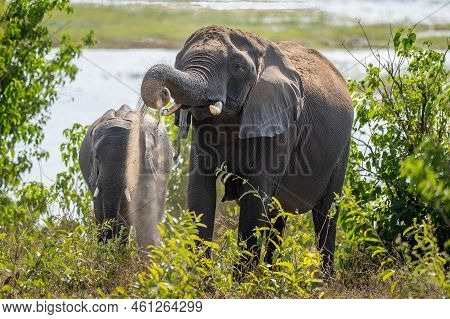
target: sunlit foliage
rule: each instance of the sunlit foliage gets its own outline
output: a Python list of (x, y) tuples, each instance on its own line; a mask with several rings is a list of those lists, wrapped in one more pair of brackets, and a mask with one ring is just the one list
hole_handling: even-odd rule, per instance
[[(2, 1), (0, 8), (0, 111), (1, 115), (0, 128), (0, 190), (10, 190), (19, 185), (23, 173), (29, 170), (32, 164), (32, 159), (44, 159), (48, 157), (48, 153), (39, 147), (44, 137), (42, 129), (49, 117), (49, 108), (55, 101), (57, 97), (57, 88), (68, 81), (73, 80), (78, 70), (72, 60), (78, 56), (83, 45), (93, 45), (92, 33), (83, 38), (82, 43), (75, 43), (66, 35), (62, 35), (57, 32), (51, 33), (42, 23), (52, 11), (57, 10), (69, 13), (73, 10), (69, 5), (69, 0), (13, 0), (6, 3)], [(58, 44), (59, 48), (51, 51), (53, 44)]]

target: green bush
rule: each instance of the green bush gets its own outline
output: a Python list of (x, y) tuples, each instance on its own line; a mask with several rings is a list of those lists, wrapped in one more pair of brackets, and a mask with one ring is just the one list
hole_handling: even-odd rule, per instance
[(78, 160), (78, 153), (81, 147), (82, 142), (89, 127), (75, 123), (72, 128), (64, 129), (63, 135), (68, 141), (61, 144), (60, 148), (62, 161), (68, 170), (57, 174), (56, 180), (50, 189), (54, 192), (59, 209), (66, 215), (70, 215), (74, 217), (80, 217), (86, 220), (92, 217), (92, 200), (87, 185), (84, 181), (81, 172)]
[[(291, 215), (285, 235), (278, 250), (278, 257), (273, 265), (262, 262), (248, 273), (240, 283), (233, 279), (233, 270), (241, 255), (250, 253), (243, 247), (238, 245), (236, 231), (220, 228), (215, 243), (202, 241), (198, 236), (198, 228), (205, 226), (199, 223), (201, 217), (185, 210), (178, 219), (168, 215), (165, 223), (160, 225), (162, 240), (161, 245), (152, 248), (149, 257), (149, 264), (146, 270), (138, 276), (136, 296), (147, 298), (293, 298), (309, 296), (320, 281), (316, 277), (319, 266), (319, 254), (313, 248), (313, 236), (310, 231), (311, 226), (306, 221), (306, 216)], [(209, 248), (213, 257), (207, 259), (205, 252)], [(265, 229), (259, 229), (256, 234), (259, 238)]]
[[(346, 250), (341, 252), (338, 259), (339, 273), (345, 277), (349, 273), (353, 283), (366, 283), (372, 280), (378, 280), (390, 284), (385, 288), (391, 297), (408, 298), (422, 298), (426, 297), (441, 298), (450, 296), (450, 276), (446, 265), (450, 260), (448, 255), (439, 248), (435, 234), (435, 228), (428, 217), (420, 222), (413, 218), (413, 224), (403, 232), (403, 239), (399, 236), (396, 240), (394, 245), (387, 246), (379, 234), (376, 222), (373, 218), (374, 209), (378, 207), (379, 203), (369, 205), (358, 203), (350, 188), (346, 187), (339, 203), (342, 214), (340, 221), (345, 233), (341, 245), (345, 246)], [(354, 269), (358, 269), (358, 273), (354, 274)], [(415, 242), (412, 247), (410, 242)]]
[(445, 68), (446, 54), (432, 50), (429, 43), (425, 43), (423, 47), (416, 44), (416, 36), (412, 30), (405, 31), (401, 29), (392, 37), (393, 47), (390, 59), (382, 58), (377, 52), (373, 52), (377, 62), (365, 65), (367, 75), (361, 80), (348, 81), (356, 113), (348, 174), (348, 181), (358, 202), (371, 207), (370, 219), (376, 226), (377, 233), (387, 246), (394, 246), (394, 242), (408, 227), (412, 226), (415, 219), (424, 220), (429, 216), (436, 229), (439, 246), (443, 248), (450, 235), (449, 211), (449, 134), (448, 121), (450, 114), (449, 101), (450, 93), (448, 79), (449, 73)]
[[(82, 46), (93, 44), (92, 34), (86, 35), (81, 44), (76, 44), (66, 35), (53, 34), (42, 24), (46, 17), (56, 10), (69, 13), (73, 10), (69, 5), (69, 0), (13, 0), (6, 2), (2, 2), (0, 6), (0, 111), (2, 118), (0, 122), (0, 190), (9, 191), (20, 184), (22, 175), (31, 168), (33, 158), (44, 159), (48, 157), (48, 153), (39, 147), (44, 137), (43, 128), (49, 117), (49, 108), (57, 98), (56, 88), (63, 85), (68, 80), (73, 80), (78, 70), (72, 60), (79, 56)], [(52, 47), (56, 42), (60, 47), (52, 53)]]
[(388, 290), (390, 296), (403, 298), (418, 297), (450, 297), (448, 267), (450, 260), (444, 249), (448, 247), (450, 230), (449, 215), (449, 132), (448, 128), (449, 108), (449, 97), (448, 72), (445, 68), (446, 53), (434, 52), (426, 42), (423, 48), (416, 44), (416, 37), (412, 30), (398, 30), (392, 39), (394, 52), (390, 59), (381, 58), (377, 52), (373, 52), (376, 63), (364, 65), (368, 74), (361, 80), (348, 81), (356, 110), (356, 114), (347, 179), (343, 194), (338, 203), (341, 213), (339, 221), (342, 227), (340, 249), (338, 253), (338, 266), (340, 278), (352, 284), (367, 284), (376, 279), (382, 290)]

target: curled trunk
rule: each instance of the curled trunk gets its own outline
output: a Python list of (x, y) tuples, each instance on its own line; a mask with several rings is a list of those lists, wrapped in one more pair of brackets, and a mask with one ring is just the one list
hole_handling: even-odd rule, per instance
[(163, 90), (167, 88), (175, 101), (184, 105), (193, 106), (201, 106), (209, 104), (212, 101), (222, 100), (222, 97), (218, 97), (216, 93), (211, 91), (208, 87), (208, 82), (206, 78), (202, 73), (191, 70), (184, 72), (167, 65), (160, 64), (154, 66), (148, 70), (143, 80), (141, 88), (141, 94), (146, 105), (151, 107), (156, 108), (155, 102)]

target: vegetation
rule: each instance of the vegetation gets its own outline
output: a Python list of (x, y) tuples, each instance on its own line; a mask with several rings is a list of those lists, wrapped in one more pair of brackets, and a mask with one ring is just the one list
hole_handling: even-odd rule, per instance
[[(320, 259), (315, 247), (311, 215), (291, 215), (281, 209), (281, 214), (289, 215), (287, 230), (272, 264), (262, 263), (248, 273), (240, 283), (233, 280), (233, 267), (241, 255), (248, 253), (243, 245), (237, 243), (235, 205), (221, 206), (214, 242), (202, 242), (198, 236), (199, 216), (184, 210), (184, 195), (174, 196), (186, 187), (186, 176), (170, 178), (168, 215), (159, 228), (162, 235), (162, 244), (151, 249), (148, 260), (139, 259), (133, 236), (130, 243), (123, 248), (118, 242), (98, 243), (90, 195), (82, 179), (77, 158), (78, 150), (87, 128), (77, 124), (63, 132), (67, 141), (61, 145), (61, 158), (67, 169), (58, 175), (53, 185), (46, 186), (38, 182), (23, 182), (21, 178), (34, 158), (45, 156), (45, 152), (39, 149), (44, 124), (50, 107), (56, 96), (55, 86), (75, 77), (76, 69), (71, 62), (81, 48), (64, 36), (55, 54), (47, 55), (54, 39), (42, 24), (43, 15), (58, 10), (72, 11), (65, 0), (37, 0), (32, 2), (17, 0), (2, 6), (0, 45), (1, 96), (0, 225), (0, 296), (6, 298), (56, 297), (97, 298), (111, 297), (124, 298), (372, 298), (446, 298), (450, 297), (449, 258), (449, 161), (448, 101), (449, 95), (448, 72), (444, 66), (446, 54), (431, 49), (429, 44), (418, 45), (413, 30), (399, 30), (392, 38), (392, 59), (365, 66), (367, 74), (362, 80), (348, 82), (357, 112), (354, 127), (354, 136), (345, 188), (336, 205), (340, 212), (336, 255), (337, 271), (336, 278), (324, 284), (318, 272)], [(176, 171), (186, 172), (186, 152), (182, 152), (176, 163)], [(256, 229), (256, 236), (261, 239), (270, 228)], [(168, 127), (175, 146), (176, 129)], [(217, 173), (232, 178), (222, 167)], [(212, 251), (212, 258), (205, 257), (207, 247)], [(87, 37), (85, 43), (92, 43), (92, 37)], [(185, 150), (190, 146), (184, 143), (181, 148)], [(275, 198), (272, 205), (280, 205)]]
[(430, 49), (427, 42), (424, 48), (415, 46), (415, 33), (400, 30), (392, 38), (395, 52), (395, 59), (383, 61), (377, 53), (373, 52), (378, 63), (365, 65), (367, 75), (363, 80), (349, 82), (357, 114), (354, 127), (354, 142), (348, 177), (348, 181), (357, 200), (368, 205), (377, 202), (371, 217), (382, 240), (387, 244), (391, 243), (408, 228), (412, 226), (415, 219), (424, 220), (429, 219), (435, 226), (439, 247), (450, 252), (450, 224), (449, 195), (450, 169), (448, 165), (449, 151), (449, 124), (450, 112), (449, 105), (450, 89), (448, 81), (449, 73), (445, 68), (446, 53), (440, 53)]
[[(350, 20), (339, 25), (332, 17), (313, 10), (274, 11), (266, 10), (260, 11), (246, 10), (221, 11), (206, 9), (175, 9), (157, 5), (103, 6), (76, 4), (74, 14), (69, 17), (61, 13), (54, 13), (47, 23), (51, 30), (63, 29), (75, 37), (81, 36), (93, 28), (100, 47), (115, 48), (142, 47), (177, 48), (181, 47), (186, 39), (196, 30), (203, 26), (215, 24), (233, 27), (256, 33), (266, 38), (276, 41), (287, 40), (296, 41), (307, 47), (320, 48), (341, 48), (341, 44), (345, 42), (349, 46), (354, 48), (367, 46), (358, 24)], [(418, 25), (416, 32), (426, 31), (422, 40), (431, 40), (436, 48), (445, 49), (447, 45), (446, 35), (439, 35), (439, 30), (448, 32), (449, 24), (441, 25)], [(365, 27), (375, 46), (384, 46), (391, 26), (386, 24), (378, 24)], [(438, 31), (435, 35), (427, 31)]]
[[(62, 35), (59, 39), (60, 48), (54, 53), (52, 58), (48, 58), (51, 49), (55, 39), (58, 35), (50, 31), (41, 24), (47, 11), (58, 10), (69, 14), (72, 10), (68, 0), (50, 1), (12, 1), (6, 6), (3, 0), (0, 6), (0, 93), (0, 110), (2, 117), (0, 124), (0, 189), (10, 189), (19, 184), (22, 174), (31, 168), (31, 158), (44, 158), (48, 156), (46, 151), (38, 148), (43, 138), (42, 128), (48, 119), (48, 110), (55, 100), (56, 96), (56, 87), (65, 83), (68, 79), (73, 80), (78, 69), (71, 61), (79, 55), (82, 44), (75, 44), (68, 35)], [(87, 34), (83, 40), (83, 44), (93, 44), (91, 34)]]

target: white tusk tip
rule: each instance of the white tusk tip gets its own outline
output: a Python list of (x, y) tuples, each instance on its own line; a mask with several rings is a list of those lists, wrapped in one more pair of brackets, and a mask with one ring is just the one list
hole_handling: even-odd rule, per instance
[(217, 102), (209, 106), (209, 111), (210, 109), (211, 114), (216, 116), (221, 114), (223, 106), (223, 103), (220, 101)]
[(93, 195), (93, 198), (96, 198), (98, 196), (99, 192), (99, 188), (97, 186)]

